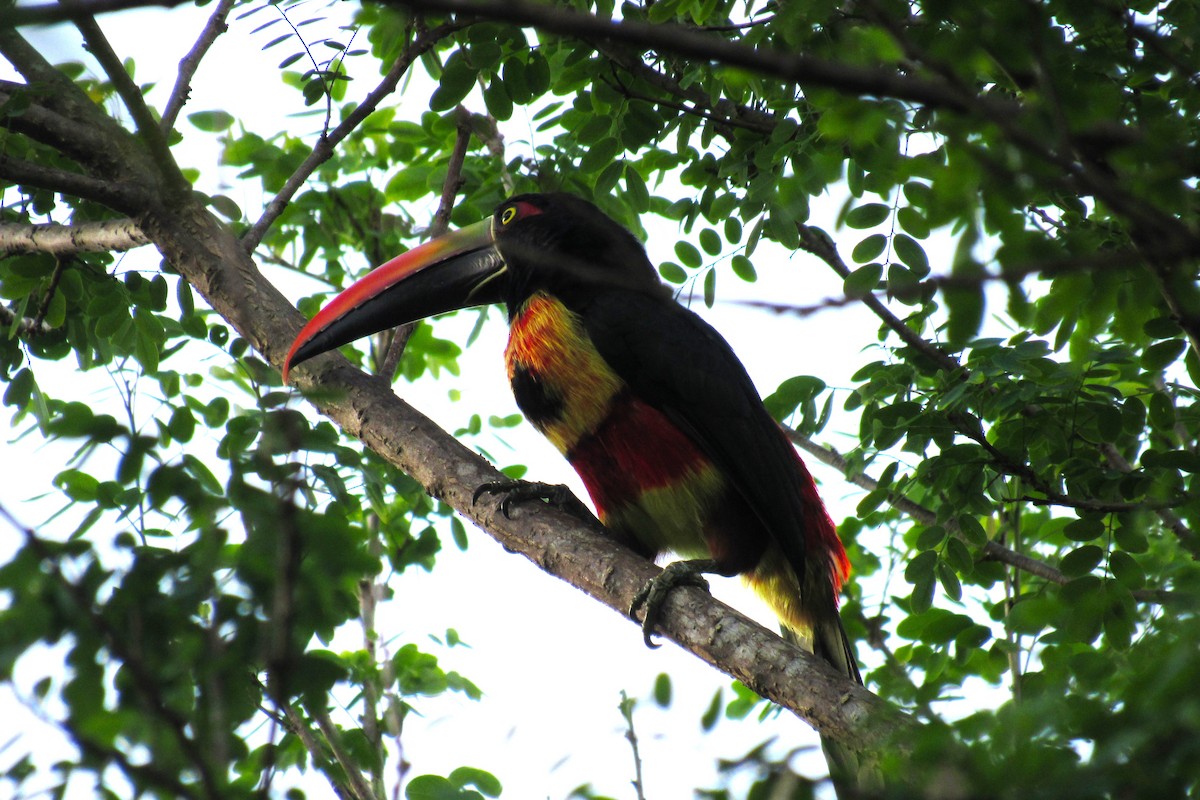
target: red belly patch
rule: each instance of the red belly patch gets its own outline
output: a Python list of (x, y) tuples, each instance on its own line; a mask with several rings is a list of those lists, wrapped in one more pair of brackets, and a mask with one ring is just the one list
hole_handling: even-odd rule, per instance
[(673, 485), (710, 464), (709, 459), (690, 439), (655, 408), (626, 395), (615, 398), (608, 416), (594, 432), (582, 438), (566, 456), (582, 480), (602, 518), (606, 510), (615, 508), (638, 498), (644, 491)]

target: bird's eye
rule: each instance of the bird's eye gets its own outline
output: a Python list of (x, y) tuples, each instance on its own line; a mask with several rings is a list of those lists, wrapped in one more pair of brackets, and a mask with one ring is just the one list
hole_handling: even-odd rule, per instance
[(507, 225), (514, 221), (517, 216), (517, 208), (514, 206), (510, 206), (501, 211), (500, 220), (502, 225)]

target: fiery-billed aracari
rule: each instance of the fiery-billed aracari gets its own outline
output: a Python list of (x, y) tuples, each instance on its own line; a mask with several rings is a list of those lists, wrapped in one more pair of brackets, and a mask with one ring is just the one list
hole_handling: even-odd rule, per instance
[[(674, 301), (635, 237), (589, 202), (568, 194), (526, 194), (504, 201), (489, 219), (424, 244), (379, 267), (332, 300), (299, 334), (285, 360), (284, 373), (302, 361), (371, 333), (453, 309), (502, 302), (507, 306), (511, 332), (505, 356), (513, 393), (524, 415), (569, 461), (582, 480), (605, 527), (619, 540), (651, 559), (668, 550), (690, 559), (670, 574), (709, 572), (741, 576), (775, 611), (787, 635), (860, 683), (861, 676), (838, 614), (838, 591), (849, 570), (848, 559), (806, 467), (764, 406), (747, 373), (724, 339), (698, 316)], [(653, 626), (652, 607), (647, 609), (647, 638)]]

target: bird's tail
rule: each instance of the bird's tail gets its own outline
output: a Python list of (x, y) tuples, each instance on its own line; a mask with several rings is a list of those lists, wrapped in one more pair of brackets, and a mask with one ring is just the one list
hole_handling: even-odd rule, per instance
[[(806, 585), (817, 590), (805, 596), (795, 572), (779, 554), (769, 553), (756, 570), (744, 576), (745, 582), (772, 607), (780, 621), (783, 637), (829, 663), (839, 672), (861, 685), (863, 681), (853, 649), (841, 621), (835, 594), (836, 589), (815, 559), (808, 564), (809, 574)], [(877, 796), (882, 794), (882, 780), (876, 767), (851, 747), (822, 736), (822, 747), (839, 800)]]
[[(859, 751), (822, 735), (821, 743), (835, 791), (840, 800), (878, 796), (882, 793), (882, 780), (877, 768), (867, 763)], [(840, 672), (858, 683), (863, 683), (857, 662), (839, 615), (835, 612), (812, 626), (811, 631), (798, 632), (785, 625), (780, 625), (783, 638), (808, 650), (829, 663)]]

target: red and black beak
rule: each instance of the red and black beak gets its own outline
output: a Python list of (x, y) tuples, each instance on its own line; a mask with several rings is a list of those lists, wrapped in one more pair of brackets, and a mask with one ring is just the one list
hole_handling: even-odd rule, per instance
[(412, 321), (461, 308), (502, 302), (504, 282), (498, 279), (506, 267), (494, 243), (491, 217), (480, 222), (439, 237), (399, 256), (378, 267), (339, 294), (305, 325), (293, 343), (283, 365), (283, 381), (287, 382), (290, 369), (301, 362), (365, 336)]

